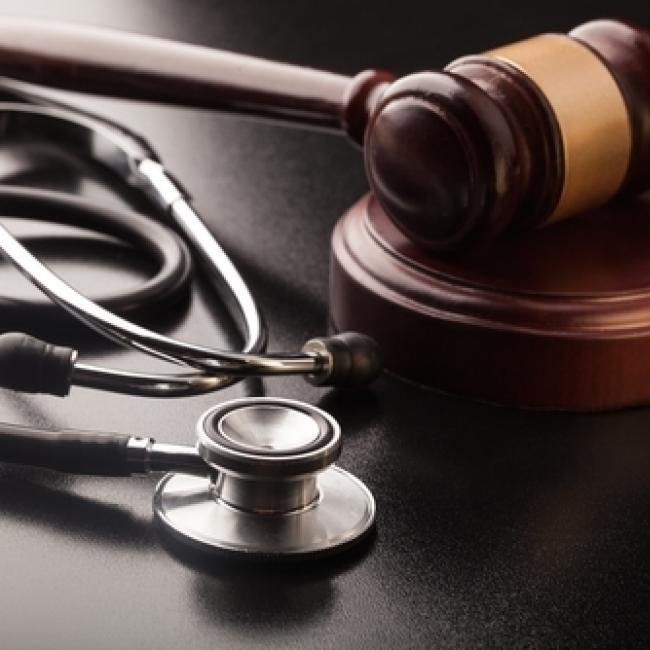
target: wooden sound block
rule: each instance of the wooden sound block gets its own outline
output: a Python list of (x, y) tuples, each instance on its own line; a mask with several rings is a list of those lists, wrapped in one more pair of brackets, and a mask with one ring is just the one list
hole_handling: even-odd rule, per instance
[(560, 409), (607, 409), (650, 402), (650, 193), (535, 232), (511, 238), (484, 250), (452, 258), (434, 257), (405, 238), (370, 194), (362, 198), (340, 220), (333, 234), (330, 294), (332, 319), (337, 329), (361, 331), (374, 337), (384, 349), (386, 369), (398, 375), (434, 388), (486, 400), (530, 407)]

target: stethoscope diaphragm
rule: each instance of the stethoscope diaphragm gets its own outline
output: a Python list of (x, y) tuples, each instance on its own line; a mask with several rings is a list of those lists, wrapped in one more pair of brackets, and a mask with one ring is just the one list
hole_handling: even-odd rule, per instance
[(339, 425), (330, 415), (311, 405), (292, 400), (272, 398), (243, 398), (214, 407), (201, 416), (197, 426), (199, 454), (214, 471), (210, 477), (193, 476), (180, 473), (167, 474), (157, 486), (154, 497), (154, 514), (161, 527), (176, 540), (212, 552), (242, 554), (250, 558), (303, 559), (341, 551), (365, 537), (373, 528), (375, 517), (375, 505), (373, 495), (360, 480), (333, 464), (340, 454), (341, 436)]

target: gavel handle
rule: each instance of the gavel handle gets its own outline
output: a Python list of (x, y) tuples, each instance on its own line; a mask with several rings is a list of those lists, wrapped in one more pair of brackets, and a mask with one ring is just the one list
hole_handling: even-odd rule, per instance
[(349, 92), (353, 79), (344, 76), (163, 39), (91, 27), (2, 16), (0, 20), (0, 75), (34, 83), (70, 90), (179, 105), (217, 109), (290, 120), (297, 123), (342, 128)]

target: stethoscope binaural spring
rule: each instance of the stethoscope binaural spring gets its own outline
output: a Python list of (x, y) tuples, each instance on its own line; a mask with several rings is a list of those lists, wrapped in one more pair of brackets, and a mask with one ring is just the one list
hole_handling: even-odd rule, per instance
[[(159, 261), (160, 271), (134, 296), (112, 296), (105, 307), (75, 291), (29, 252), (4, 226), (0, 225), (0, 252), (45, 295), (80, 321), (115, 342), (186, 368), (174, 373), (133, 372), (82, 364), (75, 349), (47, 343), (21, 333), (0, 334), (0, 387), (65, 396), (73, 385), (151, 397), (174, 397), (215, 391), (248, 376), (301, 374), (316, 385), (362, 386), (373, 380), (381, 370), (380, 352), (372, 339), (353, 332), (312, 339), (296, 354), (266, 354), (267, 328), (247, 284), (189, 202), (189, 197), (142, 138), (107, 120), (36, 95), (18, 82), (0, 81), (0, 136), (26, 135), (51, 139), (112, 171), (128, 185), (143, 192), (177, 233), (134, 213), (121, 214), (77, 198), (43, 190), (8, 187), (0, 188), (0, 204), (6, 216), (47, 218), (113, 235), (147, 251)], [(6, 424), (0, 433), (0, 460), (89, 474), (123, 475), (135, 472), (174, 470), (158, 486), (153, 506), (159, 522), (176, 537), (195, 546), (256, 556), (311, 556), (338, 550), (363, 537), (374, 521), (374, 499), (362, 483), (338, 468), (329, 467), (340, 452), (340, 432), (334, 419), (314, 407), (294, 401), (254, 398), (216, 407), (199, 421), (197, 449), (154, 443), (152, 439), (112, 434), (40, 431)], [(172, 292), (188, 277), (188, 246), (240, 327), (245, 344), (240, 352), (224, 351), (173, 339), (136, 324), (112, 311)]]

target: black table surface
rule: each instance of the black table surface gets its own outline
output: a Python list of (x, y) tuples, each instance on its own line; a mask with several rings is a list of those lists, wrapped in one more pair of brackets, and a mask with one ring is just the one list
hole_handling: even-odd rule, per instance
[[(0, 393), (0, 420), (37, 425), (144, 433), (166, 442), (193, 443), (195, 419), (215, 402), (256, 392), (305, 400), (329, 410), (343, 424), (344, 448), (340, 464), (363, 479), (375, 494), (378, 510), (377, 537), (356, 554), (320, 564), (245, 568), (229, 561), (200, 562), (167, 546), (152, 524), (151, 500), (156, 478), (109, 479), (65, 476), (40, 470), (0, 465), (0, 647), (7, 648), (436, 647), (563, 647), (643, 645), (649, 627), (650, 563), (650, 408), (595, 414), (539, 413), (489, 405), (435, 393), (384, 375), (367, 393), (345, 393), (316, 389), (295, 378), (240, 384), (218, 394), (175, 400), (148, 400), (75, 388), (67, 399)], [(340, 137), (199, 111), (69, 95), (67, 99), (115, 118), (142, 132), (193, 194), (195, 203), (248, 279), (269, 321), (271, 349), (290, 350), (328, 329), (328, 237), (338, 216), (367, 189), (360, 155)], [(0, 12), (73, 20), (173, 38), (350, 74), (371, 66), (403, 73), (438, 66), (462, 54), (480, 51), (543, 31), (564, 31), (589, 18), (614, 14), (650, 25), (648, 3), (598, 1), (527, 3), (508, 0), (477, 3), (298, 1), (68, 0), (0, 0)], [(42, 185), (116, 203), (118, 192), (58, 151), (25, 143), (0, 148), (0, 174), (4, 182)], [(112, 255), (62, 243), (42, 250), (54, 268), (84, 291), (103, 283), (137, 284), (147, 268), (117, 268)], [(233, 344), (232, 331), (212, 319), (220, 314), (219, 303), (199, 283), (189, 305), (156, 324), (165, 332), (217, 346)], [(155, 368), (158, 364), (134, 352), (118, 350), (68, 326), (55, 328), (57, 340), (74, 337), (85, 359), (127, 368)], [(30, 289), (14, 271), (2, 265), (0, 279), (4, 294), (17, 297)]]

